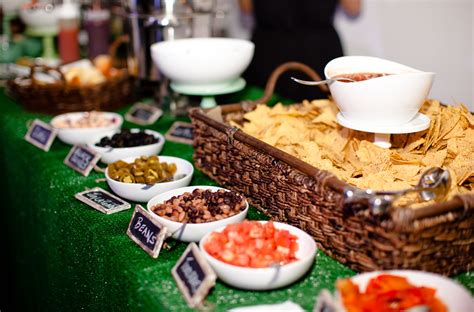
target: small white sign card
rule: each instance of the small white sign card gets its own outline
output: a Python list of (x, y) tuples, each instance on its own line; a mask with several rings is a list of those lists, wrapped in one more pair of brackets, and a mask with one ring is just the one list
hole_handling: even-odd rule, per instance
[(25, 140), (37, 147), (47, 152), (50, 148), (57, 134), (57, 129), (46, 123), (36, 118), (31, 124), (25, 136)]
[(157, 107), (149, 104), (139, 103), (135, 103), (129, 110), (125, 115), (125, 119), (130, 122), (141, 125), (148, 125), (153, 124), (156, 120), (162, 116), (163, 111)]
[(166, 140), (182, 143), (189, 144), (193, 145), (194, 131), (194, 126), (190, 123), (177, 121), (172, 124), (172, 125), (168, 131), (165, 135)]
[(110, 214), (121, 211), (131, 208), (131, 205), (120, 198), (106, 191), (99, 187), (91, 189), (75, 194), (75, 198), (84, 203), (101, 212), (106, 214)]
[(202, 255), (199, 249), (195, 243), (190, 243), (172, 270), (172, 275), (175, 280), (177, 285), (190, 307), (197, 307), (202, 305), (205, 298), (212, 287), (214, 287), (216, 279), (217, 278), (215, 273)]
[(167, 228), (162, 225), (151, 216), (149, 212), (145, 210), (141, 205), (137, 205), (135, 209), (128, 227), (127, 235), (144, 250), (153, 258), (157, 258), (159, 254), (167, 233)]
[(74, 145), (64, 160), (64, 164), (85, 176), (88, 176), (90, 172), (94, 167), (97, 163), (101, 156), (101, 155), (90, 149), (84, 146)]

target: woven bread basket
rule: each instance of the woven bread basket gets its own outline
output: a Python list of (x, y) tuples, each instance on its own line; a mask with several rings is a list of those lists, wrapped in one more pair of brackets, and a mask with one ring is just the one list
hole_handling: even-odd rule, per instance
[[(400, 213), (374, 217), (366, 203), (349, 204), (344, 201), (345, 190), (354, 188), (327, 171), (320, 170), (231, 126), (225, 122), (216, 120), (200, 109), (195, 108), (189, 111), (194, 127), (194, 160), (197, 167), (208, 176), (225, 187), (245, 194), (252, 204), (274, 220), (295, 225), (313, 236), (321, 250), (331, 257), (357, 271), (367, 271), (389, 269), (415, 269), (451, 275), (471, 270), (474, 266), (474, 193), (459, 195), (450, 200), (415, 209), (405, 208), (395, 211)], [(293, 62), (279, 66), (271, 75), (262, 98), (256, 101), (249, 101), (221, 106), (223, 120), (239, 120), (245, 112), (252, 110), (259, 103), (266, 103), (273, 93), (275, 84), (280, 74), (288, 70), (301, 70), (315, 80), (320, 80), (319, 76), (307, 66)]]
[[(109, 78), (105, 81), (97, 84), (80, 86), (75, 85), (73, 86), (67, 84), (63, 74), (58, 68), (53, 68), (41, 65), (35, 65), (31, 67), (30, 76), (24, 77), (19, 77), (7, 81), (7, 94), (20, 103), (26, 110), (36, 112), (55, 114), (78, 111), (86, 111), (97, 110), (108, 111), (117, 109), (127, 104), (132, 100), (133, 86), (133, 80), (126, 69), (120, 69), (117, 75)], [(35, 78), (35, 73), (41, 72), (61, 78), (54, 83), (44, 84), (39, 83)], [(109, 53), (114, 60), (115, 58), (117, 47), (129, 39), (124, 36), (118, 38), (110, 47)]]

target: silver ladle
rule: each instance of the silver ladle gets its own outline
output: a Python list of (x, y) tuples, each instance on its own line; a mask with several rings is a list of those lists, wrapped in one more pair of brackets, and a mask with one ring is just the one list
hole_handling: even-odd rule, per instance
[(413, 188), (397, 191), (386, 191), (360, 190), (348, 189), (344, 191), (344, 203), (351, 203), (363, 200), (368, 200), (372, 213), (377, 214), (385, 213), (393, 204), (395, 200), (404, 195), (415, 192), (425, 201), (433, 200), (440, 201), (445, 198), (449, 190), (451, 182), (451, 178), (448, 170), (437, 167), (433, 167), (425, 171), (421, 176), (417, 185)]
[(336, 81), (340, 81), (342, 80), (348, 82), (355, 82), (357, 81), (350, 78), (341, 77), (337, 77), (331, 78), (325, 80), (317, 81), (310, 81), (298, 79), (294, 77), (291, 77), (292, 80), (298, 83), (305, 85), (314, 86), (324, 84), (330, 84)]

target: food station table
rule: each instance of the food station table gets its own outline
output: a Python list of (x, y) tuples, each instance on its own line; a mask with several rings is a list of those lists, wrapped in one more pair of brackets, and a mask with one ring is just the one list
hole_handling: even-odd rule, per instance
[[(134, 209), (110, 215), (103, 214), (74, 199), (74, 194), (96, 185), (109, 190), (105, 182), (96, 183), (96, 179), (103, 178), (103, 173), (93, 172), (85, 178), (62, 163), (71, 147), (56, 139), (49, 152), (43, 152), (23, 139), (27, 129), (27, 122), (36, 118), (49, 122), (52, 116), (27, 112), (5, 94), (3, 88), (0, 93), (2, 140), (1, 164), (3, 197), (2, 235), (7, 246), (1, 250), (9, 264), (3, 267), (9, 279), (9, 302), (18, 310), (95, 310), (118, 311), (124, 310), (143, 311), (182, 311), (189, 310), (171, 275), (171, 270), (188, 244), (171, 240), (167, 241), (170, 248), (161, 250), (158, 259), (152, 259), (125, 234)], [(339, 278), (352, 276), (356, 273), (318, 250), (314, 265), (304, 277), (289, 287), (272, 291), (246, 291), (233, 288), (219, 281), (206, 299), (207, 304), (217, 311), (250, 305), (276, 303), (291, 300), (310, 312), (321, 289), (334, 290), (335, 281)], [(192, 161), (193, 150), (191, 146), (167, 141), (160, 154), (180, 157)], [(145, 127), (164, 134), (176, 120), (187, 121), (187, 117), (175, 118), (166, 112), (155, 124)], [(471, 271), (453, 277), (474, 294), (474, 277)], [(242, 99), (255, 99), (261, 97), (262, 91), (256, 88), (248, 87), (237, 95)], [(217, 185), (196, 169), (191, 185)], [(252, 206), (248, 215), (249, 219), (267, 219)], [(138, 127), (125, 121), (124, 128)], [(122, 115), (127, 111), (127, 107), (117, 111)]]

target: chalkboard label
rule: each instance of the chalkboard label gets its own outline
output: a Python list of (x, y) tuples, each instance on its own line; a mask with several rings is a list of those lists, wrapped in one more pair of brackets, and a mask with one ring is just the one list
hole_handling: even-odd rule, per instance
[(64, 161), (66, 165), (77, 171), (85, 176), (87, 176), (96, 164), (100, 158), (100, 154), (99, 154), (92, 150), (86, 147), (78, 145), (74, 145), (68, 154)]
[(162, 114), (162, 110), (154, 106), (142, 103), (137, 103), (131, 107), (129, 111), (125, 114), (125, 119), (136, 124), (143, 125), (149, 125), (154, 123)]
[(216, 275), (201, 253), (199, 249), (195, 243), (190, 243), (172, 270), (172, 274), (180, 290), (190, 307), (195, 307), (201, 305), (204, 299), (207, 295), (210, 289), (215, 285)]
[(41, 121), (42, 120), (35, 119), (32, 123), (28, 130), (27, 134), (25, 136), (25, 140), (37, 147), (47, 152), (50, 148), (57, 134), (57, 130), (48, 124)]
[(110, 214), (121, 211), (131, 208), (131, 205), (118, 197), (98, 187), (92, 189), (75, 194), (75, 198), (92, 207), (106, 214)]
[(167, 140), (182, 143), (189, 144), (193, 144), (194, 133), (194, 127), (191, 123), (181, 122), (174, 122), (173, 124), (168, 131), (165, 136)]
[(139, 205), (137, 205), (131, 219), (127, 232), (128, 236), (144, 250), (153, 258), (157, 258), (158, 256), (164, 240), (166, 236), (167, 228), (162, 225), (151, 216), (144, 208)]

